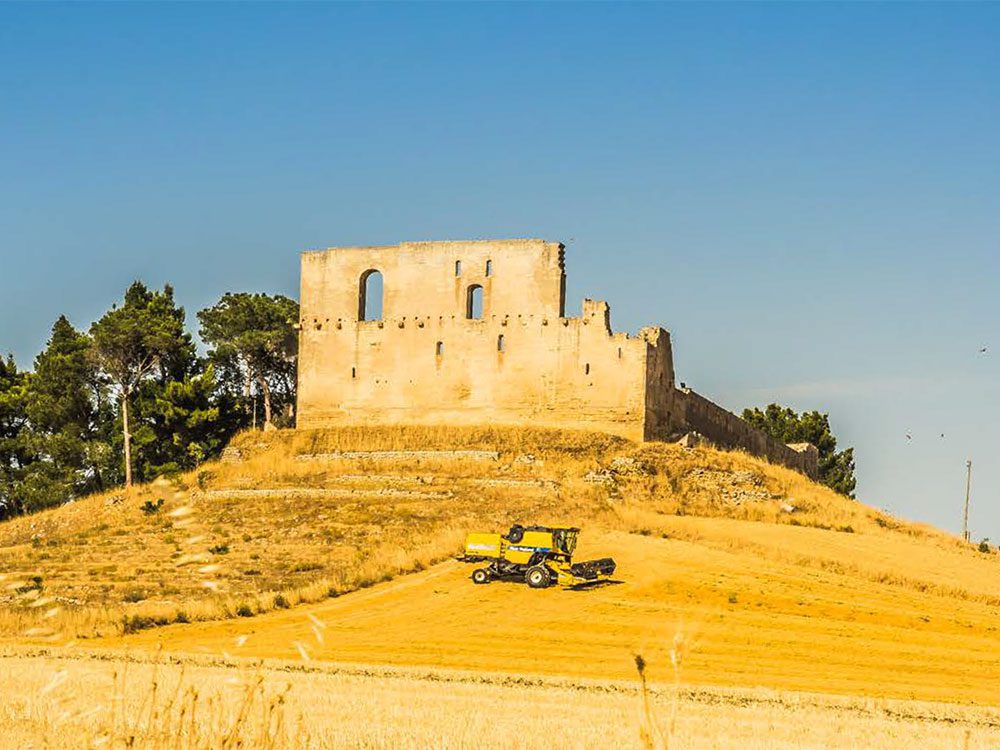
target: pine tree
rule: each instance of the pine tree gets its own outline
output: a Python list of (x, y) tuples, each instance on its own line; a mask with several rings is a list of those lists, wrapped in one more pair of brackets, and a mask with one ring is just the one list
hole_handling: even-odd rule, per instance
[(297, 361), (297, 338), (295, 327), (299, 314), (298, 303), (281, 295), (226, 293), (217, 304), (198, 313), (201, 338), (212, 347), (210, 356), (231, 395), (242, 399), (246, 411), (249, 415), (252, 387), (256, 385), (263, 399), (265, 425), (272, 424), (276, 407), (293, 405), (295, 398), (295, 376)]
[(36, 357), (34, 371), (27, 377), (26, 406), (28, 425), (22, 435), (35, 459), (26, 472), (20, 490), (26, 510), (35, 510), (64, 502), (86, 492), (102, 488), (100, 457), (107, 453), (97, 441), (97, 411), (95, 392), (100, 386), (90, 355), (90, 342), (88, 337), (74, 329), (64, 315), (53, 324), (51, 337), (44, 351)]
[(174, 303), (172, 286), (166, 285), (162, 292), (153, 292), (137, 280), (127, 290), (122, 308), (114, 307), (91, 327), (95, 360), (114, 388), (119, 402), (125, 486), (132, 486), (133, 480), (131, 401), (144, 382), (154, 378), (163, 386), (177, 376), (184, 377), (183, 369), (193, 356), (193, 345), (190, 335), (184, 331), (184, 311)]
[(13, 358), (10, 354), (6, 359), (0, 358), (0, 519), (24, 511), (18, 492), (19, 484), (26, 467), (31, 463), (31, 457), (25, 446), (23, 439), (23, 432), (27, 422), (25, 410), (25, 396), (26, 374), (19, 371)]

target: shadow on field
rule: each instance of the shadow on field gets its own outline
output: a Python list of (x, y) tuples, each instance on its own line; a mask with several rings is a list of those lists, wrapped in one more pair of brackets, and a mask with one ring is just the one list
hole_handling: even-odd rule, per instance
[(621, 585), (625, 581), (608, 579), (606, 580), (590, 581), (577, 584), (567, 587), (567, 590), (578, 591), (584, 591), (611, 586)]

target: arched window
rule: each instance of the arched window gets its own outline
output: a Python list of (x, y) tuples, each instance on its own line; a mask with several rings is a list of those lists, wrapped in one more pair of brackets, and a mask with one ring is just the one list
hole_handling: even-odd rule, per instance
[(359, 288), (359, 302), (358, 319), (362, 321), (374, 321), (381, 320), (383, 315), (383, 278), (381, 273), (374, 269), (370, 269), (361, 274)]
[(437, 357), (443, 356), (444, 350), (444, 345), (442, 341), (437, 341), (435, 348), (435, 352)]
[(466, 319), (481, 319), (483, 315), (484, 298), (482, 285), (474, 284), (468, 287), (467, 294)]
[(455, 276), (460, 278), (462, 271), (462, 265), (461, 260), (455, 260)]
[(492, 266), (492, 260), (487, 260), (485, 268), (485, 276), (488, 277), (492, 276), (493, 267)]
[(497, 341), (497, 348), (498, 352), (505, 352), (505, 338), (503, 334), (499, 334)]

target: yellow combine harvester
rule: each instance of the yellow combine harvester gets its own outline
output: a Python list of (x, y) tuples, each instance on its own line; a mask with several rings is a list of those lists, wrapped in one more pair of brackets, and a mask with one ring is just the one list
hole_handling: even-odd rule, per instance
[(616, 565), (613, 559), (607, 558), (577, 563), (572, 563), (572, 555), (577, 543), (578, 528), (554, 528), (514, 524), (506, 535), (495, 533), (470, 533), (467, 537), (464, 554), (459, 560), (471, 563), (489, 563), (484, 567), (475, 569), (470, 576), (475, 584), (485, 584), (493, 580), (510, 580), (525, 581), (531, 588), (546, 588), (554, 582), (564, 586), (570, 586), (606, 580), (615, 572)]

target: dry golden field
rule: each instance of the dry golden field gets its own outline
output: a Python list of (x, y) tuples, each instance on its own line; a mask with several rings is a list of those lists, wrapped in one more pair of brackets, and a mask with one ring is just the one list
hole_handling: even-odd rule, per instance
[[(140, 747), (248, 747), (535, 747), (559, 731), (567, 747), (642, 746), (635, 654), (647, 659), (655, 729), (647, 738), (651, 747), (980, 747), (998, 747), (996, 706), (1000, 671), (1000, 560), (941, 531), (900, 520), (744, 454), (629, 441), (586, 433), (498, 429), (387, 428), (243, 434), (229, 458), (168, 482), (90, 498), (49, 512), (0, 524), (0, 641), (10, 652), (0, 660), (0, 733), (51, 747), (73, 746), (67, 738), (112, 743), (141, 728)], [(503, 530), (513, 521), (583, 526), (578, 558), (612, 555), (620, 563), (614, 584), (582, 590), (532, 590), (517, 584), (471, 585), (468, 567), (452, 559), (466, 530)], [(130, 687), (114, 686), (126, 658), (149, 661), (161, 652), (185, 667), (206, 702), (184, 704), (177, 663), (159, 670), (171, 687), (152, 700), (148, 667), (131, 665)], [(180, 736), (189, 744), (167, 745), (152, 735), (175, 732), (171, 710), (201, 717)], [(259, 685), (247, 677), (248, 662), (283, 659), (265, 669)], [(111, 700), (112, 709), (81, 716), (95, 700)], [(680, 698), (673, 700), (677, 657), (682, 657)], [(293, 686), (282, 704), (267, 708), (287, 681)], [(25, 655), (26, 647), (50, 649), (46, 657)], [(242, 667), (206, 666), (206, 662), (237, 661)], [(237, 721), (241, 705), (256, 718)], [(283, 736), (268, 729), (280, 716)], [(68, 658), (83, 650), (101, 658)]]
[(683, 748), (687, 750), (788, 750), (804, 748), (885, 750), (895, 748), (986, 750), (1000, 745), (1000, 713), (995, 709), (919, 702), (835, 697), (764, 690), (653, 686), (645, 700), (637, 679), (621, 682), (503, 676), (469, 671), (360, 669), (272, 662), (262, 666), (232, 660), (223, 666), (209, 666), (204, 659), (159, 664), (97, 660), (83, 656), (29, 657), (10, 653), (0, 660), (0, 733), (7, 748), (142, 748), (200, 750), (240, 747), (281, 750), (358, 748), (416, 750), (427, 748), (479, 748), (487, 750), (566, 748)]

